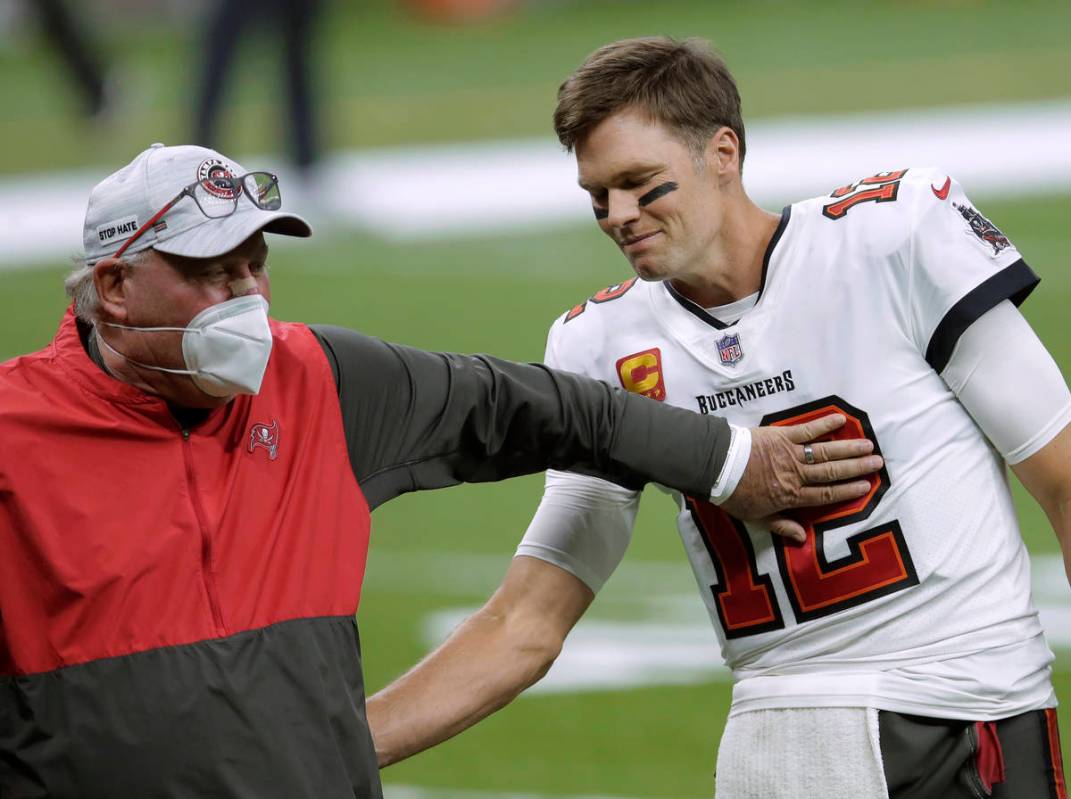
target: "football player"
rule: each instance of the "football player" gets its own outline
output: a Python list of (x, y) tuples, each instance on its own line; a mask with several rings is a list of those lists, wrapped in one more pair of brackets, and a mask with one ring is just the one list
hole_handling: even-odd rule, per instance
[[(807, 533), (802, 544), (733, 518), (703, 499), (676, 494), (677, 525), (736, 686), (716, 769), (718, 799), (818, 796), (828, 799), (999, 797), (1065, 797), (1048, 647), (1031, 597), (1028, 556), (1021, 539), (1004, 469), (1007, 463), (1047, 513), (1071, 571), (1071, 396), (1058, 367), (1016, 308), (1039, 282), (1012, 243), (974, 207), (954, 178), (939, 169), (895, 166), (771, 214), (751, 202), (740, 183), (746, 145), (737, 88), (725, 64), (701, 42), (655, 38), (620, 41), (596, 51), (561, 85), (554, 123), (561, 143), (576, 154), (579, 179), (601, 230), (616, 243), (637, 274), (563, 313), (550, 330), (545, 361), (699, 413), (723, 413), (736, 425), (781, 425), (839, 413), (850, 418), (847, 428), (874, 440), (886, 464), (866, 497), (798, 515)], [(489, 602), (418, 667), (371, 699), (368, 713), (382, 764), (398, 760), (450, 736), (506, 703), (547, 671), (566, 636), (620, 560), (628, 544), (639, 495), (597, 479), (570, 473), (547, 473), (545, 494), (502, 585)]]

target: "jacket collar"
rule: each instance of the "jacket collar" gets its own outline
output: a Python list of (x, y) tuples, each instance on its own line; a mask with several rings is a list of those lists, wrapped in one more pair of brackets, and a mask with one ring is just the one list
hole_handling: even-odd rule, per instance
[(157, 411), (170, 417), (168, 405), (163, 399), (113, 377), (90, 358), (83, 341), (83, 335), (88, 335), (89, 327), (77, 320), (72, 305), (67, 310), (51, 345), (54, 361), (67, 377), (85, 391), (113, 403), (142, 407), (147, 412)]

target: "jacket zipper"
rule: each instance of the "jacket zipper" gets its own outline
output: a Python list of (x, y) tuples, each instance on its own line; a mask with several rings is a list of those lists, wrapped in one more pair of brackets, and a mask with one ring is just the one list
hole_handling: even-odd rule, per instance
[(200, 529), (202, 542), (201, 552), (202, 564), (201, 573), (214, 623), (219, 635), (226, 634), (219, 598), (218, 589), (212, 571), (212, 542), (204, 511), (200, 499), (196, 476), (193, 467), (193, 456), (189, 429), (182, 428), (182, 433), (184, 457), (187, 480), (193, 508)]

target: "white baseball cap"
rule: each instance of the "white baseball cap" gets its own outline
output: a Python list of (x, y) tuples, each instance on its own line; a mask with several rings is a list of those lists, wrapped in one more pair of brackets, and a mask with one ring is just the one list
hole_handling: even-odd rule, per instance
[[(200, 181), (211, 192), (213, 177), (241, 178), (248, 171), (234, 161), (210, 149), (193, 145), (166, 146), (157, 142), (141, 153), (129, 164), (98, 183), (90, 193), (83, 233), (86, 262), (91, 264), (118, 251), (129, 238), (187, 187)], [(224, 215), (213, 218), (206, 215), (192, 197), (182, 197), (154, 224), (142, 233), (124, 252), (134, 253), (152, 247), (161, 252), (197, 258), (211, 258), (227, 253), (259, 230), (291, 236), (308, 237), (312, 232), (310, 225), (300, 216), (280, 210), (263, 210), (243, 191), (234, 207), (232, 194), (221, 195), (220, 205), (225, 207)]]

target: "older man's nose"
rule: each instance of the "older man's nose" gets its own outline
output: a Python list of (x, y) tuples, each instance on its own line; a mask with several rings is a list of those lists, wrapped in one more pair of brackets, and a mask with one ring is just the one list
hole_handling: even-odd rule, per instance
[(258, 293), (259, 289), (258, 283), (248, 267), (242, 266), (236, 273), (234, 278), (230, 281), (229, 286), (233, 297), (237, 298), (246, 295)]

